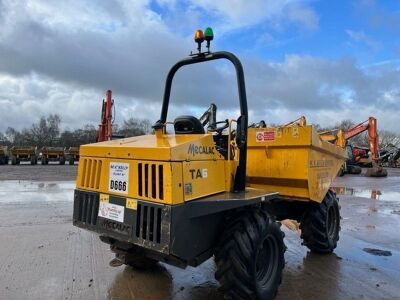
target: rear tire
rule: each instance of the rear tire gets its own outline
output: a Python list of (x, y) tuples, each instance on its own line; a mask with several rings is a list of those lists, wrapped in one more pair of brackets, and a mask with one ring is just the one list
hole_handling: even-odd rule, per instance
[(282, 271), (284, 267), (284, 253), (286, 249), (283, 239), (284, 235), (280, 228), (281, 224), (273, 220), (262, 208), (250, 210), (242, 213), (231, 221), (227, 225), (215, 254), (215, 260), (217, 267), (215, 278), (220, 282), (220, 288), (227, 297), (234, 299), (272, 299), (275, 297), (282, 278)]
[(331, 253), (336, 247), (339, 239), (340, 223), (340, 209), (336, 195), (333, 191), (329, 190), (323, 200), (320, 204), (315, 203), (311, 203), (309, 208), (304, 214), (300, 224), (301, 233), (301, 237), (303, 240), (303, 245), (307, 246), (312, 252), (323, 253)]

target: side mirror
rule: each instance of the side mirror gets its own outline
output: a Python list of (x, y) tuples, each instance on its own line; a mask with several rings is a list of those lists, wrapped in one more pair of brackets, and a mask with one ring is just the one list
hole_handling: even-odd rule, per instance
[(237, 120), (236, 140), (236, 143), (239, 148), (241, 148), (246, 144), (247, 132), (247, 122), (246, 117), (242, 115)]

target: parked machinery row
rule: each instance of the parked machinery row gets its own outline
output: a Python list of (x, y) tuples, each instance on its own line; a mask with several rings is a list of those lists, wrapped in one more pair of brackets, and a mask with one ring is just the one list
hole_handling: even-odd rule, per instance
[(30, 162), (31, 165), (36, 165), (40, 159), (42, 165), (46, 165), (50, 162), (59, 162), (60, 165), (64, 165), (67, 161), (71, 166), (77, 161), (79, 161), (79, 147), (71, 147), (67, 148), (59, 147), (42, 147), (39, 151), (37, 147), (31, 146), (14, 146), (8, 149), (8, 147), (4, 146), (0, 146), (0, 165), (6, 164), (10, 161), (12, 165), (17, 165), (21, 162)]

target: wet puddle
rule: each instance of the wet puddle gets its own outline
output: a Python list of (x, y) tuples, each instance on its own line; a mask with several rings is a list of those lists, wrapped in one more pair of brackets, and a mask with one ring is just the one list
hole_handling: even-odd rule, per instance
[(43, 201), (73, 201), (73, 191), (75, 187), (75, 181), (71, 181), (51, 182), (23, 181), (6, 180), (8, 181), (0, 181), (0, 203), (18, 202)]
[(332, 188), (338, 195), (342, 195), (358, 197), (374, 199), (374, 200), (395, 201), (400, 201), (400, 191), (389, 191), (374, 189), (360, 189), (356, 188), (340, 187), (332, 187)]

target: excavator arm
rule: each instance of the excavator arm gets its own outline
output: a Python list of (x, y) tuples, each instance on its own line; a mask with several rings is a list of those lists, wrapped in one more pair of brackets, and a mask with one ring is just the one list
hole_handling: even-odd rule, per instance
[(368, 136), (369, 144), (373, 162), (375, 163), (375, 167), (379, 165), (379, 149), (378, 145), (379, 143), (379, 139), (377, 131), (377, 120), (373, 117), (369, 117), (369, 119), (349, 129), (343, 133), (343, 139), (346, 141), (353, 137), (358, 135), (365, 131), (368, 131)]
[(102, 105), (101, 122), (99, 126), (98, 134), (97, 138), (97, 142), (107, 141), (112, 139), (112, 125), (113, 123), (112, 110), (114, 103), (114, 102), (112, 98), (112, 92), (113, 91), (109, 90), (106, 93), (106, 97), (103, 101)]
[(345, 131), (338, 129), (321, 132), (320, 131), (320, 135), (322, 139), (333, 143), (343, 148), (345, 148), (348, 140), (364, 132), (364, 131), (368, 131), (368, 137), (370, 150), (372, 158), (372, 168), (367, 171), (366, 176), (378, 177), (382, 177), (387, 176), (387, 171), (380, 166), (379, 147), (378, 148), (379, 141), (379, 137), (377, 131), (377, 120), (373, 117), (369, 117), (369, 119), (365, 121), (360, 123), (353, 127)]

